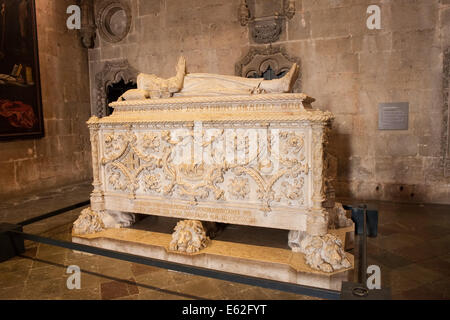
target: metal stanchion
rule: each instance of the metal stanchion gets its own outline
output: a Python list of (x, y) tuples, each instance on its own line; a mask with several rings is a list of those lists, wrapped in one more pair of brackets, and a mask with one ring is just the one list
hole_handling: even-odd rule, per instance
[(352, 291), (353, 294), (358, 297), (364, 297), (368, 296), (368, 290), (366, 286), (367, 280), (367, 251), (366, 253), (367, 247), (367, 206), (364, 204), (357, 207), (362, 210), (363, 216), (363, 234), (358, 236), (357, 235), (358, 241), (358, 253), (359, 257), (358, 278), (358, 282), (360, 285), (353, 288)]
[(358, 241), (358, 255), (359, 259), (358, 270), (358, 283), (350, 282), (342, 282), (341, 299), (350, 300), (383, 300), (390, 299), (390, 291), (387, 289), (379, 289), (369, 290), (367, 286), (367, 204), (362, 204), (358, 206), (358, 214), (362, 214), (363, 233), (359, 235), (356, 229), (355, 234)]

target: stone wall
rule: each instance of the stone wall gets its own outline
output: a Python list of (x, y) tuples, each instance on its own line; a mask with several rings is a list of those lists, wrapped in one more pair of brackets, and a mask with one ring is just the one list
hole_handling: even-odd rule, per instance
[(45, 122), (45, 137), (41, 139), (21, 140), (0, 142), (0, 175), (1, 179), (0, 190), (0, 198), (4, 198), (47, 188), (70, 184), (91, 178), (91, 160), (89, 142), (89, 134), (85, 124), (90, 115), (89, 86), (87, 50), (81, 47), (78, 36), (76, 31), (69, 31), (66, 27), (66, 8), (74, 1), (58, 0), (36, 0), (36, 7), (40, 69), (41, 77), (43, 111)]
[[(338, 170), (337, 195), (341, 197), (421, 202), (450, 203), (450, 170), (448, 94), (450, 32), (450, 0), (296, 0), (296, 15), (285, 24), (280, 40), (272, 45), (283, 45), (290, 55), (298, 57), (302, 60), (302, 91), (316, 98), (315, 107), (332, 111), (336, 116), (331, 146), (338, 158)], [(101, 70), (105, 61), (127, 58), (131, 66), (142, 72), (153, 73), (166, 77), (173, 75), (178, 56), (183, 55), (187, 58), (188, 72), (202, 72), (233, 74), (235, 63), (246, 54), (251, 46), (256, 46), (249, 37), (248, 28), (239, 25), (237, 13), (240, 0), (123, 0), (130, 4), (133, 18), (129, 35), (119, 43), (111, 44), (97, 37), (96, 48), (89, 50), (91, 89), (95, 75)], [(399, 102), (408, 101), (410, 109), (409, 131), (378, 131), (378, 104), (382, 102)], [(280, 9), (280, 0), (248, 0), (250, 9), (258, 16), (269, 15)], [(367, 9), (372, 3), (381, 6), (381, 30), (370, 30), (366, 28)], [(91, 90), (93, 108), (95, 103), (95, 90)]]

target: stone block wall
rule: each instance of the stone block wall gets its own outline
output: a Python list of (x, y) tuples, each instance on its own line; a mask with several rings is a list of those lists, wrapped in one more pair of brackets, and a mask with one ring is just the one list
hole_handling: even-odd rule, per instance
[(0, 198), (20, 195), (38, 190), (70, 184), (85, 180), (91, 179), (91, 161), (89, 135), (85, 122), (90, 116), (90, 106), (88, 64), (88, 55), (87, 50), (81, 47), (77, 31), (69, 31), (66, 26), (66, 8), (74, 1), (64, 0), (36, 0), (36, 7), (40, 71), (41, 77), (43, 111), (45, 126), (45, 138), (39, 139), (4, 141), (0, 141)]
[[(450, 203), (449, 94), (450, 0), (296, 0), (296, 15), (284, 24), (281, 39), (272, 45), (283, 45), (289, 54), (302, 60), (302, 91), (316, 98), (315, 107), (333, 112), (336, 116), (330, 145), (338, 159), (338, 178), (336, 189), (338, 197), (438, 203)], [(130, 4), (133, 18), (129, 35), (117, 44), (108, 43), (98, 36), (95, 48), (88, 51), (92, 94), (95, 99), (93, 84), (95, 74), (102, 69), (104, 62), (127, 58), (131, 66), (142, 72), (153, 73), (166, 77), (173, 76), (177, 59), (181, 54), (187, 58), (188, 72), (203, 72), (233, 74), (235, 64), (253, 46), (259, 46), (250, 39), (248, 27), (239, 25), (237, 13), (240, 0), (124, 0)], [(405, 131), (378, 131), (378, 104), (384, 102), (400, 102), (409, 101), (409, 129)], [(280, 10), (280, 0), (248, 0), (249, 8), (258, 16), (270, 15)], [(369, 30), (366, 26), (368, 5), (377, 4), (381, 9), (381, 30)]]

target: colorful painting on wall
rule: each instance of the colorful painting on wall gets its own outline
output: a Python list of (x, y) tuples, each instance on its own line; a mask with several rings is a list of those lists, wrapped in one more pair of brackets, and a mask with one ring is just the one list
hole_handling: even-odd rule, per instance
[(33, 138), (42, 137), (44, 133), (40, 81), (37, 37), (35, 5), (35, 0), (0, 0), (0, 139)]

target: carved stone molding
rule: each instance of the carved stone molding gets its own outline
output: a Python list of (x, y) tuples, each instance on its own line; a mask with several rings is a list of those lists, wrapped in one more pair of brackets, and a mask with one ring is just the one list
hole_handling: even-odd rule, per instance
[(450, 46), (444, 51), (443, 58), (443, 97), (444, 106), (443, 110), (445, 111), (447, 119), (444, 118), (442, 131), (441, 136), (442, 150), (444, 161), (444, 177), (450, 177), (450, 111), (450, 50)]
[(280, 8), (281, 12), (274, 10), (273, 15), (264, 17), (255, 17), (249, 8), (246, 0), (241, 0), (238, 10), (238, 19), (242, 27), (248, 25), (252, 39), (257, 43), (266, 44), (278, 41), (283, 29), (283, 25), (286, 19), (292, 19), (296, 11), (295, 4), (295, 0), (283, 0)]
[[(247, 3), (247, 0), (241, 0), (239, 5), (238, 12), (238, 17), (239, 21), (242, 26), (245, 26), (252, 20), (258, 19), (252, 15)], [(274, 12), (273, 18), (281, 17), (285, 17), (291, 20), (295, 14), (296, 10), (295, 4), (295, 0), (282, 0), (282, 12)]]
[(298, 63), (300, 70), (298, 78), (293, 88), (293, 92), (301, 92), (301, 80), (302, 76), (300, 59), (295, 57), (288, 55), (284, 47), (274, 47), (270, 46), (265, 48), (259, 48), (255, 47), (250, 49), (246, 56), (245, 56), (235, 64), (235, 74), (244, 77), (262, 77), (262, 75), (269, 67), (277, 74), (279, 74), (290, 69), (293, 63)]
[(284, 14), (288, 19), (292, 19), (295, 14), (296, 10), (295, 5), (295, 0), (285, 0), (284, 3), (283, 10), (284, 8)]
[(96, 106), (95, 115), (100, 118), (107, 115), (107, 96), (106, 94), (108, 86), (121, 80), (127, 83), (131, 82), (135, 84), (137, 79), (138, 71), (129, 65), (128, 61), (126, 59), (122, 60), (116, 61), (111, 61), (106, 62), (104, 66), (102, 71), (96, 74), (95, 79), (96, 101)]
[(105, 40), (109, 42), (118, 42), (125, 38), (129, 32), (131, 25), (132, 16), (130, 7), (127, 1), (123, 0), (102, 0), (96, 7), (96, 23), (100, 36)]
[(81, 0), (81, 14), (82, 12), (81, 20), (81, 28), (80, 33), (82, 45), (86, 48), (93, 48), (95, 44), (96, 34), (96, 28), (95, 24), (94, 11), (93, 0)]
[(257, 20), (253, 21), (249, 24), (252, 38), (256, 43), (263, 44), (272, 43), (278, 41), (282, 32), (283, 28), (283, 20), (279, 17), (275, 17), (273, 18)]
[(250, 18), (250, 13), (246, 0), (241, 0), (241, 2), (239, 6), (238, 14), (238, 18), (242, 27), (247, 25)]

